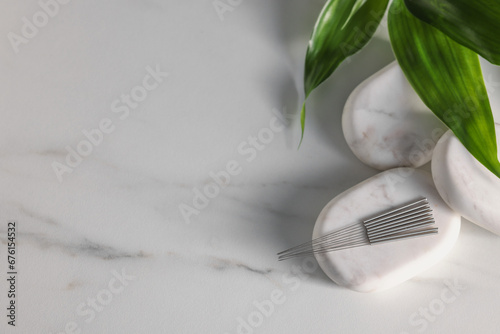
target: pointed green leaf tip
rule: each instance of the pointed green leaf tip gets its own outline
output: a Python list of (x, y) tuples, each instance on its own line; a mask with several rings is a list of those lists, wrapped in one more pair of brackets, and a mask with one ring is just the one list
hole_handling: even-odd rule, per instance
[(497, 148), (494, 121), (477, 54), (469, 49), (457, 43), (437, 29), (413, 16), (407, 9), (403, 0), (394, 0), (389, 11), (389, 31), (392, 47), (396, 57), (406, 77), (422, 100), (452, 131), (473, 156), (494, 174), (500, 177), (500, 164), (497, 157)]
[(305, 101), (304, 101), (301, 112), (300, 123), (301, 121), (301, 136), (300, 141), (298, 147), (299, 149), (301, 145), (303, 140), (304, 134), (305, 124), (305, 120), (306, 106)]
[[(358, 51), (371, 39), (379, 24), (387, 7), (388, 0), (329, 0), (324, 6), (316, 22), (306, 53), (304, 79), (305, 100), (306, 100), (311, 92), (331, 75), (340, 64), (344, 60)], [(301, 112), (301, 124), (302, 130), (301, 143), (303, 137), (305, 121), (305, 101)]]

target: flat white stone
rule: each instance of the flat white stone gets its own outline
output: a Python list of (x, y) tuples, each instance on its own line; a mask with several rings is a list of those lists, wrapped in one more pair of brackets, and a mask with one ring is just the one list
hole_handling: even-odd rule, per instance
[(342, 120), (343, 132), (348, 145), (356, 156), (364, 163), (379, 170), (384, 170), (396, 167), (418, 167), (428, 162), (431, 158), (433, 149), (439, 139), (446, 131), (446, 127), (425, 105), (413, 89), (405, 77), (397, 62), (393, 62), (361, 83), (350, 95), (345, 105)]
[[(500, 236), (500, 179), (491, 172), (473, 157), (452, 132), (448, 131), (440, 140), (435, 149), (432, 160), (432, 171), (435, 184), (441, 196), (448, 205), (468, 220)], [(500, 148), (500, 124), (496, 124), (497, 142)]]
[(424, 197), (428, 199), (434, 212), (435, 226), (439, 228), (439, 234), (375, 245), (371, 245), (314, 255), (323, 270), (333, 281), (340, 285), (359, 292), (371, 292), (383, 290), (397, 285), (411, 278), (430, 267), (441, 259), (451, 250), (457, 239), (460, 228), (460, 216), (448, 207), (439, 195), (429, 172), (408, 168), (396, 168), (381, 173), (340, 194), (327, 204), (318, 217), (313, 234), (314, 239), (347, 225), (365, 220), (396, 207)]

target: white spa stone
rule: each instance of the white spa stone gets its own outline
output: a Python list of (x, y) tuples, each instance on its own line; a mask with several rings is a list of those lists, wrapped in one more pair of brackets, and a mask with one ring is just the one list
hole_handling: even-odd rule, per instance
[(418, 167), (428, 162), (431, 158), (433, 149), (439, 139), (446, 131), (446, 127), (424, 104), (406, 79), (397, 62), (393, 62), (361, 83), (349, 96), (343, 111), (342, 124), (344, 135), (348, 145), (356, 156), (364, 163), (379, 170), (384, 170), (396, 167)]
[[(432, 171), (435, 184), (441, 196), (448, 205), (468, 220), (500, 236), (500, 179), (487, 169), (471, 155), (450, 130), (440, 140), (435, 149), (432, 160)], [(500, 124), (496, 124), (497, 142), (500, 148)]]
[(327, 204), (318, 217), (312, 237), (316, 238), (354, 222), (360, 222), (396, 207), (424, 197), (428, 199), (433, 210), (438, 234), (375, 245), (371, 245), (314, 255), (325, 273), (337, 284), (359, 292), (372, 292), (391, 288), (411, 278), (425, 270), (440, 260), (451, 250), (457, 239), (460, 228), (460, 216), (448, 207), (436, 190), (429, 172), (408, 168), (396, 168), (381, 173), (340, 194)]

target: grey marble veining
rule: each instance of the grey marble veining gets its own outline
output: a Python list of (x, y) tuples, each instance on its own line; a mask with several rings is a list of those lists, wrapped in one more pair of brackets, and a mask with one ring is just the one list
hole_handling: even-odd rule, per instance
[[(297, 151), (300, 132), (296, 112), (300, 98), (303, 59), (310, 32), (324, 1), (278, 0), (243, 1), (224, 13), (222, 21), (212, 1), (70, 1), (15, 52), (7, 36), (11, 32), (21, 36), (24, 16), (30, 21), (41, 9), (38, 1), (4, 1), (1, 6), (0, 88), (2, 93), (0, 132), (0, 254), (6, 254), (7, 221), (17, 221), (18, 321), (15, 330), (6, 324), (3, 312), (0, 333), (235, 333), (247, 325), (253, 333), (416, 333), (422, 326), (412, 324), (413, 314), (430, 305), (455, 280), (467, 287), (432, 321), (427, 321), (427, 333), (485, 332), (498, 327), (499, 287), (495, 278), (500, 272), (497, 261), (490, 255), (500, 252), (500, 242), (466, 221), (455, 248), (443, 261), (403, 284), (379, 294), (367, 296), (338, 287), (311, 261), (277, 262), (276, 253), (310, 238), (319, 212), (334, 196), (377, 173), (354, 157), (343, 138), (340, 119), (347, 96), (360, 82), (393, 60), (388, 42), (377, 38), (347, 63), (311, 97), (303, 144)], [(226, 170), (229, 161), (236, 161), (242, 169), (186, 222), (180, 210), (181, 203), (192, 207), (196, 194), (214, 181), (210, 174)], [(170, 74), (141, 101), (141, 88), (150, 68), (157, 68)], [(277, 110), (289, 111), (289, 125), (269, 135)], [(6, 309), (6, 262), (0, 263), (0, 308)], [(73, 167), (67, 164), (69, 149), (88, 153)], [(138, 98), (133, 108), (121, 99), (133, 92)], [(60, 182), (53, 166), (67, 166)], [(85, 144), (91, 131), (95, 144)], [(267, 316), (258, 308), (267, 304)], [(250, 144), (259, 137), (258, 148)]]

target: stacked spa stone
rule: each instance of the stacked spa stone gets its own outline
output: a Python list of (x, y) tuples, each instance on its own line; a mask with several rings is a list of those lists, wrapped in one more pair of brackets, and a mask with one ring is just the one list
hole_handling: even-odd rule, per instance
[[(394, 62), (360, 84), (351, 94), (345, 106), (342, 121), (343, 130), (347, 143), (353, 152), (362, 162), (383, 172), (357, 185), (334, 198), (323, 210), (319, 216), (314, 229), (313, 238), (317, 238), (329, 232), (417, 198), (427, 197), (432, 206), (439, 233), (433, 236), (374, 246), (360, 247), (315, 255), (321, 267), (330, 278), (338, 284), (357, 291), (367, 292), (387, 289), (413, 277), (442, 259), (452, 248), (460, 233), (460, 215), (500, 236), (500, 210), (498, 206), (500, 199), (500, 180), (476, 160), (447, 128), (423, 103), (408, 82), (398, 64)], [(500, 107), (500, 99), (490, 91), (492, 109)], [(432, 175), (417, 168), (432, 160)], [(500, 135), (500, 125), (496, 125), (496, 132)], [(500, 147), (500, 136), (496, 136)]]

